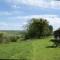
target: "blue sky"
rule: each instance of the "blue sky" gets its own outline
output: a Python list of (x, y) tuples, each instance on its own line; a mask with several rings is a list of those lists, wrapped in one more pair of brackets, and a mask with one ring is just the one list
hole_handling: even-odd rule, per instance
[(60, 27), (60, 1), (50, 0), (0, 0), (0, 30), (20, 30), (24, 29), (24, 27), (31, 18), (44, 18), (48, 20), (49, 22), (49, 24), (53, 25), (54, 29), (54, 30)]

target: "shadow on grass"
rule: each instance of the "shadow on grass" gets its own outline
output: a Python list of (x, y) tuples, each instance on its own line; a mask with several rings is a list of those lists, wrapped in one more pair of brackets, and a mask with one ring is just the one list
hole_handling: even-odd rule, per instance
[(52, 39), (48, 42), (53, 42), (53, 45), (52, 46), (48, 46), (45, 48), (57, 48), (58, 47), (55, 42), (57, 42), (53, 39)]
[(26, 59), (19, 59), (22, 60), (28, 60)]
[[(8, 60), (28, 60), (26, 59), (22, 58), (24, 59), (5, 59)], [(1, 58), (1, 60), (2, 60), (2, 59)], [(3, 58), (3, 60), (4, 60), (4, 59)]]
[(56, 46), (48, 46), (45, 48), (56, 48)]

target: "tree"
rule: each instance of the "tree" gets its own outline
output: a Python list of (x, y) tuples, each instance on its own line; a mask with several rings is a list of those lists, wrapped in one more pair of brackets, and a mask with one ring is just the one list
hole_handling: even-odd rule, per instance
[(58, 36), (60, 39), (60, 28), (58, 29), (55, 31), (54, 32), (54, 36), (56, 40)]
[(27, 39), (32, 38), (39, 38), (43, 36), (47, 36), (49, 33), (50, 32), (52, 31), (49, 31), (53, 29), (49, 27), (52, 27), (50, 26), (49, 25), (49, 24), (47, 20), (45, 19), (41, 19), (43, 18), (37, 19), (33, 18), (32, 20), (31, 18), (31, 21), (27, 27), (27, 31), (25, 35), (26, 40)]
[(60, 46), (60, 28), (54, 31), (54, 39), (51, 40), (51, 42), (53, 42), (55, 46), (56, 47)]
[(53, 26), (51, 25), (49, 25), (49, 35), (52, 35), (53, 31)]

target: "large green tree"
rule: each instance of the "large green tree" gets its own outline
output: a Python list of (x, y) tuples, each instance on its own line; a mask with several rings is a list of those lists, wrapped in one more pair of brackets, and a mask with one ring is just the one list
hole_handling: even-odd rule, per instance
[(43, 18), (37, 19), (33, 18), (33, 20), (32, 18), (27, 27), (27, 31), (25, 35), (25, 38), (41, 38), (39, 37), (50, 35), (51, 31), (52, 33), (52, 28), (51, 27), (53, 26), (49, 25), (49, 24), (47, 20), (45, 19), (41, 19)]

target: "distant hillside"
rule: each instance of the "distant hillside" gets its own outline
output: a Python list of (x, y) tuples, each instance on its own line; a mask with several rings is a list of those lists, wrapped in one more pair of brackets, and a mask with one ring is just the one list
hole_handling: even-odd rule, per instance
[(26, 32), (23, 30), (0, 30), (0, 33), (4, 33), (13, 34), (24, 34)]

